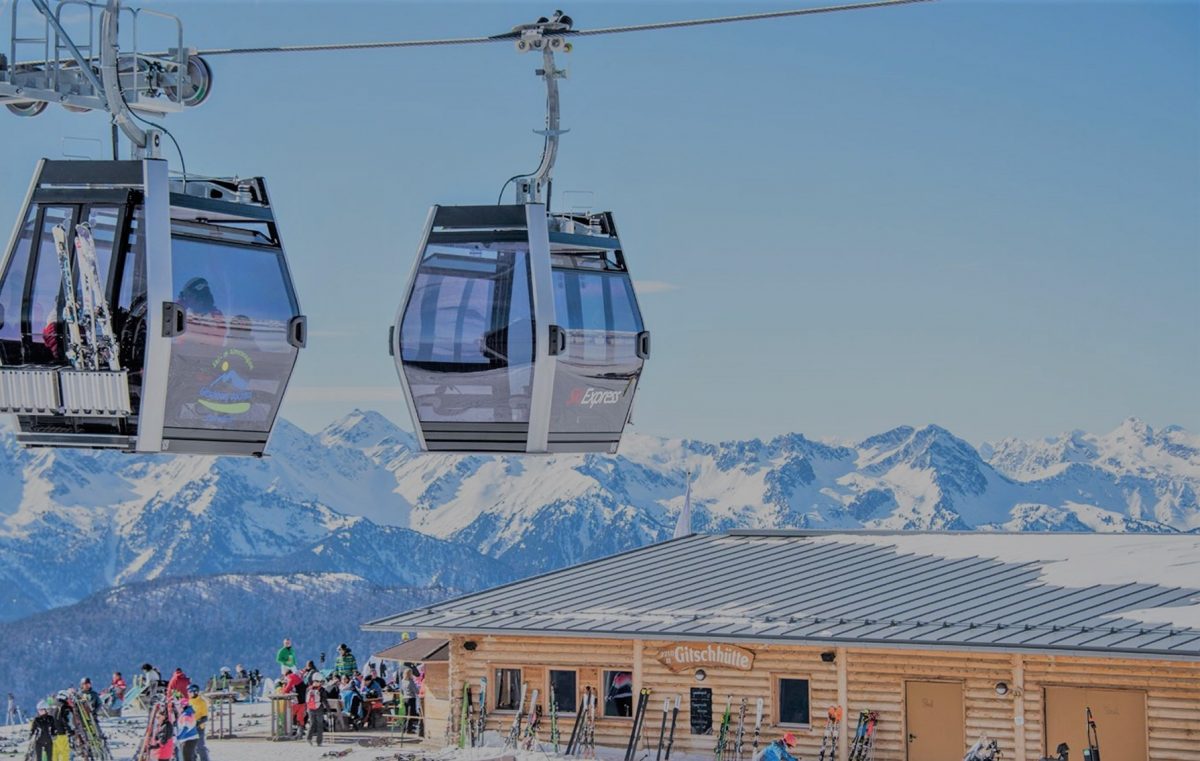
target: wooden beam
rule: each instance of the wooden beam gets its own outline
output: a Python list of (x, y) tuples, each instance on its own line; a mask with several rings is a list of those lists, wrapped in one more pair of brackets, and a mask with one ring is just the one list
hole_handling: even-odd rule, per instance
[(850, 715), (848, 701), (848, 656), (846, 648), (840, 646), (836, 651), (837, 675), (837, 700), (842, 712), (842, 720), (839, 727), (838, 750), (838, 761), (848, 761), (849, 745), (849, 732), (847, 724), (850, 720)]
[(1015, 746), (1013, 755), (1014, 761), (1026, 761), (1025, 701), (1024, 696), (1025, 683), (1024, 678), (1024, 657), (1019, 653), (1013, 655), (1013, 687), (1014, 740)]

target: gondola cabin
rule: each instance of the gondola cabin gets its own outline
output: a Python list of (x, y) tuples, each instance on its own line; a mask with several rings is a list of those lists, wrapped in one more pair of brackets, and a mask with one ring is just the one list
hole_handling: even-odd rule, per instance
[(544, 204), (487, 206), (434, 206), (429, 215), (416, 267), (391, 335), (391, 347), (423, 450), (445, 452), (616, 452), (629, 416), (650, 343), (611, 213), (549, 215)]
[(0, 288), (0, 411), (16, 415), (19, 442), (27, 446), (110, 448), (123, 451), (262, 456), (306, 332), (263, 179), (178, 179), (169, 177), (166, 161), (41, 161), (4, 258)]

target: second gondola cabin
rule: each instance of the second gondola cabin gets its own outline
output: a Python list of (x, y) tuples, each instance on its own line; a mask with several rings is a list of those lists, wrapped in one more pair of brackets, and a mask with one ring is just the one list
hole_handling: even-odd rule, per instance
[(422, 448), (430, 452), (616, 452), (625, 426), (631, 417), (634, 395), (651, 346), (611, 213), (548, 213), (544, 203), (487, 206), (434, 206), (428, 216), (420, 255), (391, 335), (391, 347)]
[(18, 441), (27, 446), (112, 448), (125, 451), (262, 456), (306, 332), (263, 179), (172, 179), (165, 161), (43, 161), (39, 163), (0, 273), (0, 411), (17, 415)]

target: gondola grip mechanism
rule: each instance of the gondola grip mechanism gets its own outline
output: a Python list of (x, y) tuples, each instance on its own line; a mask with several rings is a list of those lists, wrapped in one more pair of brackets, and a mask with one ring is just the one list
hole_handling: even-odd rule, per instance
[(638, 357), (642, 359), (648, 359), (650, 355), (651, 342), (649, 331), (643, 331), (637, 334), (636, 352)]
[(163, 302), (162, 306), (163, 322), (162, 333), (163, 337), (170, 338), (176, 337), (183, 334), (186, 328), (186, 313), (184, 308), (175, 302)]
[(567, 347), (567, 338), (566, 331), (559, 326), (555, 325), (549, 325), (549, 355), (554, 356), (566, 353)]
[(291, 318), (288, 327), (288, 343), (296, 348), (305, 348), (307, 341), (307, 318), (303, 315), (299, 315)]

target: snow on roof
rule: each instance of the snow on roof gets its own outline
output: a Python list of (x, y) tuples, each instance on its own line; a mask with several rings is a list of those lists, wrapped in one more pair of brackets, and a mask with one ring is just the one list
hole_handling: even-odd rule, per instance
[(368, 629), (687, 639), (708, 639), (1095, 653), (1200, 659), (1200, 534), (1053, 534), (734, 531), (723, 535), (697, 535), (653, 545), (372, 622)]

